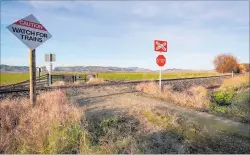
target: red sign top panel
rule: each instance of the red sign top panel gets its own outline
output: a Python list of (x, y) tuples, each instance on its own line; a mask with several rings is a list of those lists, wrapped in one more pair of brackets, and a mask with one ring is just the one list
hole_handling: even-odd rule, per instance
[(154, 50), (157, 52), (167, 52), (167, 41), (155, 40), (154, 41)]
[(22, 19), (18, 21), (14, 23), (14, 24), (23, 26), (32, 28), (40, 30), (47, 31), (43, 26), (44, 25), (42, 25), (38, 23), (36, 23)]
[(163, 67), (166, 63), (166, 59), (164, 55), (159, 55), (158, 57), (157, 55), (156, 62), (158, 65), (158, 66)]

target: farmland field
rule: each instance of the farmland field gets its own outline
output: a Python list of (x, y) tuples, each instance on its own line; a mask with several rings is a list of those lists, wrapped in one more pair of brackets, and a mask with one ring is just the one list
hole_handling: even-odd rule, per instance
[[(155, 72), (156, 73), (99, 73), (98, 76), (100, 78), (112, 80), (132, 80), (149, 79), (158, 79), (159, 77), (159, 73)], [(179, 73), (163, 73), (162, 76), (163, 79), (172, 78), (183, 78), (192, 77), (207, 76), (218, 75), (218, 73), (214, 72), (181, 72)]]
[[(157, 79), (159, 78), (159, 74), (155, 72), (156, 73), (131, 73), (125, 72), (117, 73), (113, 72), (115, 73), (98, 73), (98, 78), (101, 78), (107, 80), (131, 80), (150, 79)], [(29, 79), (29, 73), (4, 73), (0, 74), (0, 85), (14, 84), (15, 83), (21, 82)], [(163, 79), (170, 78), (179, 78), (192, 77), (207, 76), (218, 75), (218, 73), (214, 72), (181, 72), (179, 73), (163, 73), (162, 76)], [(76, 72), (78, 73), (54, 73), (54, 74), (81, 75), (82, 75), (86, 73), (82, 73)]]
[(12, 84), (24, 81), (29, 79), (29, 74), (27, 73), (4, 73), (2, 74), (1, 72), (0, 77), (0, 85), (3, 85)]

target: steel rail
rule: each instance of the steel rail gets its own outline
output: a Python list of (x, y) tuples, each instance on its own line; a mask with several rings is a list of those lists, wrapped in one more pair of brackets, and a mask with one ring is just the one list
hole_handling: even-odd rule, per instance
[[(92, 84), (86, 84), (76, 85), (60, 86), (42, 87), (37, 87), (37, 90), (53, 90), (60, 89), (77, 88), (85, 88), (107, 86), (124, 85), (136, 84), (143, 83), (153, 82), (157, 82), (160, 80), (137, 80), (135, 81), (124, 81), (120, 82), (110, 81), (106, 83)], [(186, 80), (201, 79), (218, 78), (222, 77), (226, 78), (227, 77), (231, 77), (231, 75), (219, 75), (217, 76), (208, 76), (198, 77), (180, 78), (166, 79), (162, 79), (162, 82), (173, 81), (181, 81)], [(25, 92), (30, 90), (26, 88), (22, 88), (24, 89), (0, 89), (0, 94), (10, 93), (19, 92)]]

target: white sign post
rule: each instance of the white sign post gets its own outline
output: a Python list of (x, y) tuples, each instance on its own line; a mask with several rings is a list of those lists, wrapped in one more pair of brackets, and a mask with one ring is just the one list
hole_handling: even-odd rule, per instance
[(162, 74), (162, 67), (160, 67), (159, 82), (159, 89), (161, 93), (162, 88), (161, 84)]
[(56, 54), (46, 54), (45, 57), (45, 61), (48, 62), (49, 62), (49, 84), (47, 85), (51, 86), (52, 84), (52, 71), (53, 69), (52, 62), (54, 62), (56, 58), (55, 55)]
[(12, 24), (7, 27), (7, 29), (11, 32), (21, 41), (29, 48), (30, 54), (30, 100), (32, 104), (36, 104), (36, 64), (35, 53), (35, 49), (43, 43), (52, 37), (51, 35), (39, 21), (38, 21), (32, 14), (28, 16), (20, 20), (19, 20)]

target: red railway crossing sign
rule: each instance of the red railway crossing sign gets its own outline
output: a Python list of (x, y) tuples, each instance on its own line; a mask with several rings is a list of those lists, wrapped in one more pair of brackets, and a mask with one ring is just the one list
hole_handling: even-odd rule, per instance
[(167, 41), (158, 40), (154, 40), (154, 50), (157, 52), (167, 52)]
[(163, 67), (166, 63), (166, 59), (164, 55), (158, 55), (156, 59), (156, 64), (157, 62), (158, 66)]

